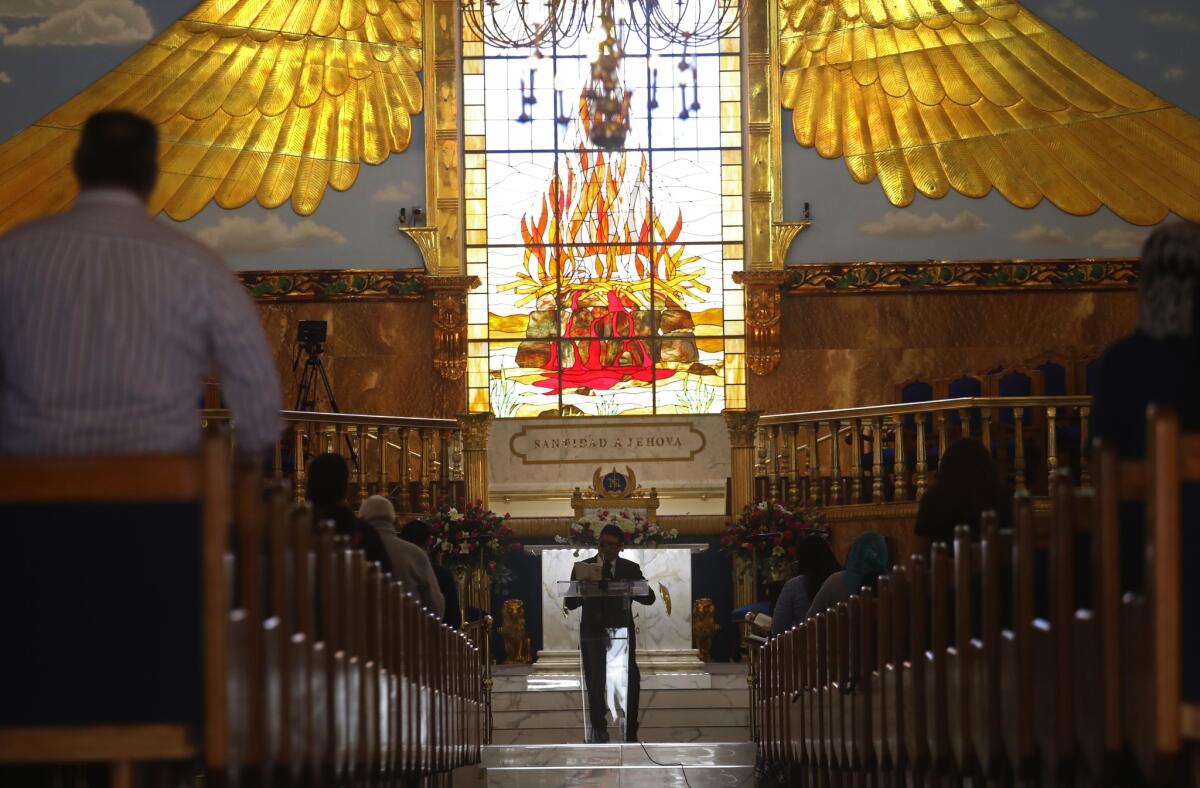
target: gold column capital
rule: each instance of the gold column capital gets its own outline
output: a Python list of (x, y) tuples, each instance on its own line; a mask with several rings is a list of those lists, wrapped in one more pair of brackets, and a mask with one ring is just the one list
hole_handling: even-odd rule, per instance
[(487, 451), (490, 433), (490, 426), (495, 416), (490, 412), (460, 414), (456, 416), (462, 436), (464, 451)]
[(787, 252), (797, 235), (811, 225), (811, 220), (806, 219), (797, 221), (776, 221), (772, 223), (772, 261), (781, 268), (785, 266)]
[(758, 422), (761, 415), (761, 411), (723, 410), (722, 413), (729, 433), (731, 448), (736, 449), (754, 448)]
[(433, 226), (413, 226), (401, 225), (397, 229), (412, 240), (417, 247), (421, 255), (425, 269), (431, 273), (439, 271), (440, 257), (438, 234), (438, 228)]

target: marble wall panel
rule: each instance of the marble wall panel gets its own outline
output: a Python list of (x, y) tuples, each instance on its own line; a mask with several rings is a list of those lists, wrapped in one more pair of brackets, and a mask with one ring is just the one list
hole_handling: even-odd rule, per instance
[(1132, 291), (1103, 291), (892, 294), (853, 294), (785, 297), (782, 306), (781, 364), (769, 377), (749, 376), (749, 408), (774, 413), (896, 402), (896, 385), (917, 377), (924, 379), (947, 377), (969, 370), (984, 370), (1002, 363), (1017, 363), (1051, 352), (1077, 356), (1094, 355), (1114, 340), (1132, 331), (1136, 318), (1136, 293)]
[(293, 370), (297, 324), (301, 320), (327, 320), (328, 338), (323, 358), (341, 412), (352, 413), (436, 417), (451, 417), (465, 409), (465, 391), (460, 382), (445, 381), (433, 371), (432, 313), (430, 303), (423, 301), (365, 302), (258, 303), (268, 340), (275, 353), (286, 409), (295, 404), (297, 374)]
[[(621, 556), (639, 564), (656, 597), (652, 605), (633, 604), (639, 650), (691, 649), (691, 618), (692, 598), (691, 553), (686, 549), (659, 548), (651, 550), (625, 549)], [(591, 550), (581, 551), (577, 558), (572, 549), (548, 549), (541, 552), (543, 596), (543, 650), (566, 651), (578, 649), (579, 608), (564, 614), (557, 584), (559, 580), (569, 580), (573, 564), (594, 554)], [(660, 583), (669, 589), (672, 605), (669, 614), (659, 588)]]

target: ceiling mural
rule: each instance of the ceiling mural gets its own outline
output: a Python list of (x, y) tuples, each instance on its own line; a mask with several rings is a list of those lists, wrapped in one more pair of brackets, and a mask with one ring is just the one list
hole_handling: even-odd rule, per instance
[[(1200, 94), (1194, 45), (1200, 19), (1194, 0), (980, 0), (921, 4), (948, 12), (928, 19), (885, 15), (908, 4), (781, 0), (784, 218), (799, 218), (807, 202), (815, 222), (790, 248), (789, 261), (822, 261), (1119, 256), (1134, 255), (1149, 226), (1172, 212), (1187, 215), (1197, 207)], [(163, 125), (165, 176), (154, 203), (187, 230), (220, 249), (237, 269), (391, 267), (420, 264), (415, 247), (395, 230), (398, 210), (423, 206), (425, 177), (420, 5), (416, 0), (355, 2), (276, 0), (0, 0), (0, 179), (0, 231), (34, 211), (68, 204), (74, 185), (49, 178), (69, 162), (72, 127), (102, 105), (138, 108)], [(988, 160), (988, 151), (1023, 165), (1021, 171)]]

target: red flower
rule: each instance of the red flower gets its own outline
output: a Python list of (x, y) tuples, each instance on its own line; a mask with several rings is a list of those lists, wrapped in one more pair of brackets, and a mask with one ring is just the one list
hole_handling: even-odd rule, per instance
[(797, 551), (797, 547), (794, 545), (792, 545), (787, 548), (787, 552), (791, 555), (796, 555)]

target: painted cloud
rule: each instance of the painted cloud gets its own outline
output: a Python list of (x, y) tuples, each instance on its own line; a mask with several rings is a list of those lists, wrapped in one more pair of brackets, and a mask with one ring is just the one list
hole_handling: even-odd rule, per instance
[(903, 211), (887, 211), (881, 221), (862, 224), (858, 228), (863, 234), (871, 236), (897, 238), (912, 238), (939, 235), (968, 234), (989, 226), (979, 216), (969, 211), (962, 211), (950, 220), (936, 211), (923, 217), (910, 209)]
[(277, 213), (270, 213), (262, 219), (237, 215), (223, 217), (214, 225), (197, 230), (195, 234), (200, 240), (222, 253), (228, 255), (251, 255), (333, 244), (345, 244), (346, 238), (338, 231), (309, 219), (305, 219), (291, 224), (285, 223)]
[(0, 16), (42, 18), (38, 22), (18, 28), (3, 35), (3, 43), (10, 46), (64, 46), (125, 45), (148, 40), (155, 30), (145, 9), (133, 0), (83, 0), (77, 3), (66, 0), (0, 0)]

